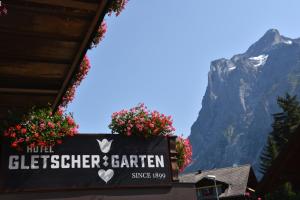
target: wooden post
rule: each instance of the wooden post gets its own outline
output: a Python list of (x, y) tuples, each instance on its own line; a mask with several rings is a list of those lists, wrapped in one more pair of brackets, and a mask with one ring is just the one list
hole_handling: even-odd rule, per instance
[(175, 182), (179, 182), (179, 177), (178, 179), (179, 172), (179, 168), (177, 163), (177, 159), (176, 142), (177, 136), (170, 136), (169, 139), (169, 147), (170, 159), (171, 165), (172, 181)]

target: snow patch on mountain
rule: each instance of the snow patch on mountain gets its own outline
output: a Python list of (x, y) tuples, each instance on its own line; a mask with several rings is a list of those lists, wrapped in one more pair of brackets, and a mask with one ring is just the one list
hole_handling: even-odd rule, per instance
[(236, 66), (232, 66), (228, 68), (228, 71), (231, 71), (236, 69)]
[(258, 67), (263, 66), (266, 62), (268, 58), (268, 55), (262, 54), (264, 55), (260, 55), (255, 57), (250, 57), (249, 60), (253, 62), (252, 63), (254, 67)]
[(292, 45), (290, 44), (294, 43), (290, 40), (286, 40), (282, 42), (286, 44), (288, 45)]

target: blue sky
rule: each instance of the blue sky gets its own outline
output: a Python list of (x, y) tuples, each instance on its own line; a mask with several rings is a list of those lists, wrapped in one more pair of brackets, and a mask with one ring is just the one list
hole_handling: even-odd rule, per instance
[(207, 75), (211, 61), (222, 57), (229, 58), (236, 54), (245, 52), (249, 46), (256, 41), (270, 28), (277, 28), (282, 35), (293, 38), (300, 37), (300, 28), (299, 24), (300, 16), (300, 0), (185, 0), (131, 0), (119, 17), (105, 17), (109, 28), (104, 39), (98, 47), (88, 52), (92, 67), (87, 77), (78, 88), (75, 99), (69, 106), (68, 111), (73, 112), (76, 120), (79, 124), (81, 133), (109, 133), (108, 125), (110, 121), (110, 117), (113, 112), (132, 107), (143, 101), (151, 109), (155, 109), (165, 114), (172, 115), (177, 134), (189, 135), (191, 126), (196, 119), (201, 106), (201, 102), (207, 85)]

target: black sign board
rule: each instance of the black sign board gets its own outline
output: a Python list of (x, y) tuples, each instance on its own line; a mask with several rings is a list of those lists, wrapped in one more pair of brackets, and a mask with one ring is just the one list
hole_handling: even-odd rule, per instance
[(3, 141), (1, 155), (1, 168), (0, 187), (2, 191), (20, 191), (58, 189), (87, 188), (135, 187), (158, 186), (168, 186), (171, 182), (171, 178), (169, 148), (168, 138), (164, 137), (157, 137), (145, 138), (132, 136), (128, 137), (119, 135), (105, 134), (100, 134), (96, 135), (92, 134), (83, 134), (64, 139), (63, 143), (52, 148), (25, 148), (23, 153), (9, 147), (7, 141)]

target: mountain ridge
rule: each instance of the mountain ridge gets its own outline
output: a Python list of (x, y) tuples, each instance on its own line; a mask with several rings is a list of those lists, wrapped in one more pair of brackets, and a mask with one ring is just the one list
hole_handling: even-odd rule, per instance
[(276, 97), (284, 95), (287, 92), (300, 95), (300, 43), (297, 39), (293, 39), (280, 35), (279, 31), (275, 29), (270, 29), (256, 42), (247, 49), (244, 53), (235, 55), (228, 59), (223, 58), (212, 61), (208, 75), (208, 83), (206, 91), (202, 101), (202, 106), (197, 119), (191, 128), (191, 133), (189, 137), (193, 147), (193, 163), (186, 171), (195, 171), (199, 169), (208, 169), (249, 163), (253, 165), (256, 172), (259, 164), (259, 155), (266, 141), (267, 136), (271, 129), (272, 118), (272, 114), (279, 111), (276, 102)]

